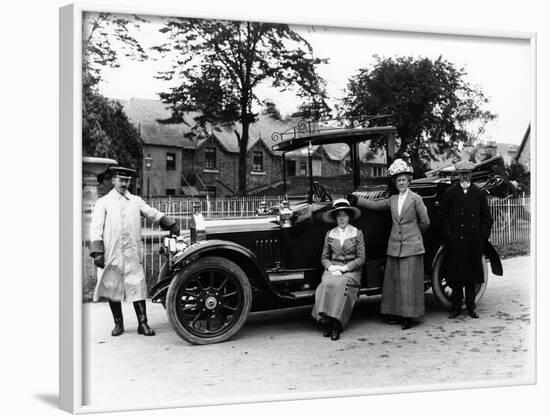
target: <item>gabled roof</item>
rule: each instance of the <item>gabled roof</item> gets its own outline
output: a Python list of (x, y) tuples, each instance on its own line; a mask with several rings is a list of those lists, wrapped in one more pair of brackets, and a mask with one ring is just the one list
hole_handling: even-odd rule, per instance
[(184, 124), (168, 125), (158, 123), (156, 119), (167, 119), (171, 114), (166, 105), (157, 100), (153, 100), (133, 98), (129, 100), (115, 100), (122, 104), (124, 111), (132, 123), (139, 129), (142, 140), (144, 144), (153, 145), (181, 147), (189, 149), (194, 149), (195, 145), (192, 140), (183, 135), (190, 131), (190, 127)]
[[(167, 146), (176, 146), (191, 149), (203, 146), (206, 139), (193, 140), (183, 135), (190, 132), (194, 123), (193, 119), (197, 113), (190, 113), (184, 118), (188, 124), (161, 124), (157, 120), (167, 119), (172, 115), (167, 105), (158, 100), (133, 98), (129, 100), (118, 100), (122, 105), (131, 122), (140, 129), (142, 139), (145, 144)], [(290, 119), (279, 121), (261, 113), (258, 121), (249, 127), (249, 138), (248, 149), (254, 146), (258, 140), (262, 140), (271, 154), (273, 154), (271, 148), (274, 143), (271, 136), (275, 132), (283, 131), (296, 124), (296, 120)], [(232, 153), (238, 153), (239, 149), (235, 129), (241, 134), (241, 129), (238, 124), (233, 128), (211, 127), (209, 133), (213, 134), (225, 150)]]
[(523, 137), (520, 145), (517, 151), (515, 159), (516, 163), (520, 159), (525, 147), (528, 142), (530, 138), (530, 124), (529, 124)]
[[(283, 131), (296, 124), (296, 119), (276, 120), (269, 116), (262, 114), (258, 115), (258, 121), (249, 126), (249, 135), (248, 150), (254, 146), (258, 140), (262, 140), (269, 149), (270, 153), (274, 153), (270, 148), (276, 143), (272, 138), (272, 133)], [(237, 152), (239, 151), (235, 129), (241, 134), (242, 132), (240, 125), (237, 124), (235, 128), (214, 128), (212, 132), (224, 146), (228, 150), (231, 152)]]

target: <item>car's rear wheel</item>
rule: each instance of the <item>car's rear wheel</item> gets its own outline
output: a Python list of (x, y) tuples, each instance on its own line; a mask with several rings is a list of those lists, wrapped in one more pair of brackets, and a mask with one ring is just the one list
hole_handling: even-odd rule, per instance
[[(445, 266), (445, 261), (446, 251), (442, 246), (439, 250), (435, 258), (431, 281), (433, 294), (442, 307), (450, 311), (452, 308), (452, 302), (451, 297), (452, 293), (452, 289), (446, 279)], [(483, 255), (480, 261), (481, 261), (483, 270), (484, 282), (476, 285), (476, 295), (475, 300), (477, 304), (481, 299), (486, 289), (488, 281), (488, 269), (486, 259)]]
[(251, 307), (252, 295), (250, 284), (243, 270), (236, 263), (224, 258), (211, 256), (200, 259), (192, 263), (176, 274), (171, 283), (166, 298), (166, 306), (169, 321), (178, 335), (185, 340), (194, 344), (211, 344), (226, 341), (238, 332), (245, 322)]

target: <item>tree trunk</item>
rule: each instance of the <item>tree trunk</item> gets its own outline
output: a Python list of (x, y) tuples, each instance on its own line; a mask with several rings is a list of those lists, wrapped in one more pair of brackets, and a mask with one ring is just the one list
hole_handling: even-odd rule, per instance
[(247, 162), (247, 151), (249, 136), (249, 122), (245, 120), (242, 120), (242, 134), (239, 145), (239, 157), (238, 164), (239, 162), (238, 173), (238, 187), (237, 194), (240, 196), (246, 196)]

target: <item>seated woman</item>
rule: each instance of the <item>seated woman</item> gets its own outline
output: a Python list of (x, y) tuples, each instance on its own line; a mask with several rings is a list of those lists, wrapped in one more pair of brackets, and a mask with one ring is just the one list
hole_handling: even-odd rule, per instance
[(338, 223), (336, 227), (327, 232), (321, 259), (321, 262), (325, 269), (321, 282), (315, 292), (315, 303), (312, 313), (313, 318), (323, 324), (325, 337), (331, 336), (331, 340), (338, 340), (340, 333), (346, 325), (350, 317), (359, 292), (361, 277), (361, 270), (365, 260), (365, 246), (362, 231), (349, 224), (350, 219), (355, 219), (360, 216), (360, 209), (351, 206), (346, 199), (339, 199), (334, 201), (332, 209), (323, 214), (323, 220), (330, 223)]

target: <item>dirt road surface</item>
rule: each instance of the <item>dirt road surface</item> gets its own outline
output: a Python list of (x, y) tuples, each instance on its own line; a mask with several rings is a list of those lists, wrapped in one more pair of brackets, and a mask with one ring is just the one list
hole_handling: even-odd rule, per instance
[(145, 406), (156, 403), (199, 402), (206, 400), (275, 394), (294, 394), (329, 391), (447, 383), (488, 383), (494, 385), (532, 382), (534, 349), (531, 342), (530, 275), (530, 257), (517, 257), (503, 261), (505, 275), (501, 277), (490, 276), (488, 288), (477, 308), (481, 318), (476, 320), (464, 315), (451, 321), (428, 291), (426, 297), (426, 314), (421, 323), (408, 330), (386, 324), (378, 312), (380, 297), (363, 298), (357, 304), (348, 328), (337, 342), (324, 338), (310, 317), (310, 307), (252, 314), (243, 328), (232, 340), (218, 345), (193, 346), (180, 339), (172, 329), (161, 305), (148, 303), (149, 323), (158, 334), (153, 337), (137, 336), (135, 315), (131, 304), (123, 304), (126, 331), (121, 337), (111, 338), (112, 320), (108, 306), (102, 303), (84, 305), (84, 359), (85, 403), (98, 406)]

